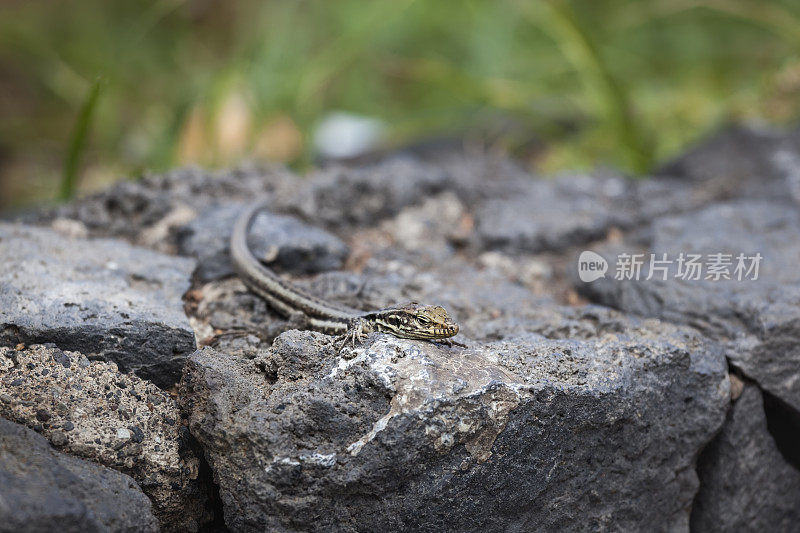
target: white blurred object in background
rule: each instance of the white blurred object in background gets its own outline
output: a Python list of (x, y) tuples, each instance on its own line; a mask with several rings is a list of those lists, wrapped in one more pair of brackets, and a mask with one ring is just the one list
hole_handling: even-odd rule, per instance
[(338, 111), (329, 113), (320, 122), (315, 131), (313, 140), (316, 151), (324, 158), (343, 159), (357, 157), (376, 148), (384, 138), (386, 128), (383, 122), (377, 119)]

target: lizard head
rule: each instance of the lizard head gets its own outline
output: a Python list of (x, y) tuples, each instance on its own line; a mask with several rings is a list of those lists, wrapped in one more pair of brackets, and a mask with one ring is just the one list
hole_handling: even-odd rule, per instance
[(423, 305), (415, 302), (411, 302), (392, 309), (381, 319), (381, 326), (383, 330), (401, 338), (418, 339), (443, 339), (451, 337), (457, 334), (460, 326), (454, 322), (443, 307), (436, 305)]

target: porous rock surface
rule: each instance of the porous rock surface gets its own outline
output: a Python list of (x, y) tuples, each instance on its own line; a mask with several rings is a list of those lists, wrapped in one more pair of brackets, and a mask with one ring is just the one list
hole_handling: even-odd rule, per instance
[[(568, 528), (587, 531), (606, 528), (641, 529), (656, 522), (667, 528), (685, 528), (697, 483), (692, 456), (712, 437), (723, 420), (729, 397), (727, 372), (721, 350), (692, 331), (656, 323), (633, 323), (605, 310), (574, 318), (552, 309), (550, 323), (530, 324), (531, 331), (461, 350), (377, 334), (346, 356), (339, 355), (329, 337), (312, 332), (290, 331), (277, 338), (272, 348), (245, 356), (205, 349), (190, 357), (179, 396), (190, 415), (190, 429), (203, 445), (220, 487), (227, 525), (235, 531), (371, 530), (386, 529), (426, 530), (432, 528), (493, 531)], [(586, 338), (546, 338), (535, 329), (557, 331), (583, 331)]]
[(65, 350), (76, 350), (86, 355), (115, 362), (124, 372), (132, 371), (160, 386), (169, 386), (178, 379), (185, 359), (195, 348), (194, 333), (182, 308), (182, 295), (188, 288), (194, 262), (189, 259), (168, 256), (116, 240), (72, 238), (48, 229), (12, 224), (0, 223), (0, 345), (14, 345), (18, 343), (53, 343)]
[(151, 511), (151, 504), (133, 479), (116, 471), (55, 451), (44, 438), (25, 427), (0, 418), (0, 531), (9, 533), (58, 531), (68, 533), (115, 531), (122, 532), (158, 532), (158, 524)]
[(0, 347), (0, 416), (36, 429), (62, 452), (68, 453), (123, 472), (134, 478), (154, 503), (153, 511), (166, 530), (195, 531), (207, 520), (206, 500), (198, 481), (198, 460), (187, 445), (187, 434), (174, 400), (156, 386), (133, 375), (121, 374), (113, 363), (90, 361), (79, 353), (64, 351), (53, 346), (37, 345), (18, 349)]

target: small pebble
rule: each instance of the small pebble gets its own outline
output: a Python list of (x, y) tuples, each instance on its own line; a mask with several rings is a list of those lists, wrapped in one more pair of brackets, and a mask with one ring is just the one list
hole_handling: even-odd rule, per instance
[(52, 354), (54, 361), (60, 364), (65, 368), (70, 368), (71, 363), (69, 358), (65, 352), (61, 351), (57, 351)]
[(132, 438), (134, 442), (139, 443), (143, 442), (144, 438), (144, 434), (143, 432), (139, 427), (135, 426), (129, 426), (128, 430), (130, 430), (132, 434)]
[(66, 445), (68, 441), (67, 436), (62, 431), (56, 430), (50, 435), (50, 440), (53, 445), (58, 447)]
[(736, 401), (741, 395), (743, 391), (744, 387), (744, 383), (739, 377), (734, 374), (729, 374), (730, 388), (730, 395), (731, 401)]

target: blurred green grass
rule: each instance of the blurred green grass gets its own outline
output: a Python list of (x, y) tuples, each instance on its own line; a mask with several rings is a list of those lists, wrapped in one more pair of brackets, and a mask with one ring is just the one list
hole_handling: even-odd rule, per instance
[(571, 0), (361, 1), (224, 2), (220, 0), (148, 0), (56, 2), (5, 1), (0, 10), (0, 205), (15, 205), (67, 197), (115, 179), (187, 163), (218, 167), (251, 157), (305, 167), (313, 160), (312, 132), (324, 113), (340, 109), (386, 121), (390, 146), (440, 136), (477, 138), (495, 150), (509, 152), (544, 172), (611, 165), (638, 176), (718, 126), (734, 121), (792, 122), (800, 115), (800, 5), (788, 0), (640, 0)]

